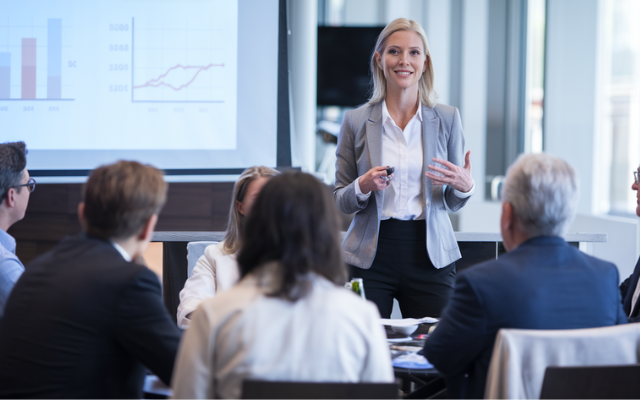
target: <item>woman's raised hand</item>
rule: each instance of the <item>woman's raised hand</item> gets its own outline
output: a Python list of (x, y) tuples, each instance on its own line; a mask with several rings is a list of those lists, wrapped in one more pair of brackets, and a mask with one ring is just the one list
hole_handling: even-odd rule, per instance
[[(465, 163), (463, 167), (460, 167), (446, 160), (435, 158), (431, 160), (442, 165), (447, 168), (445, 168), (433, 165), (428, 165), (428, 167), (431, 171), (425, 173), (426, 177), (430, 178), (435, 185), (448, 185), (461, 192), (467, 193), (474, 187), (474, 181), (471, 174), (471, 168), (470, 155), (471, 151), (468, 151), (465, 156)], [(433, 171), (440, 173), (437, 176)]]
[(393, 172), (388, 178), (386, 169), (390, 167), (380, 166), (371, 168), (368, 172), (367, 172), (359, 178), (359, 182), (360, 189), (363, 194), (366, 194), (372, 191), (378, 191), (383, 190), (390, 185), (394, 175)]

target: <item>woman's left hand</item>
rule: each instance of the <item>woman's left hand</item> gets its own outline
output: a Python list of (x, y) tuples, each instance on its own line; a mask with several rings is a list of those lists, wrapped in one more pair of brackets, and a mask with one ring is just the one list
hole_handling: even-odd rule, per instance
[(428, 165), (428, 168), (441, 174), (442, 175), (437, 175), (430, 171), (425, 173), (426, 177), (430, 178), (435, 185), (448, 185), (461, 192), (465, 193), (470, 191), (474, 185), (474, 181), (471, 174), (471, 168), (470, 155), (471, 151), (468, 151), (465, 156), (465, 163), (463, 167), (460, 167), (446, 160), (436, 158), (432, 158), (433, 161), (442, 165), (447, 168), (432, 165)]

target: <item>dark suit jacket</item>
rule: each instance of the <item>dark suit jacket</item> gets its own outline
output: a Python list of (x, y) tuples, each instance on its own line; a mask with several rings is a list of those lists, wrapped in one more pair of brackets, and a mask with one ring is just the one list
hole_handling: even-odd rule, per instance
[(161, 290), (157, 276), (147, 268), (125, 260), (110, 242), (81, 236), (65, 239), (52, 250), (31, 263), (16, 285), (9, 299), (0, 330), (0, 398), (140, 398), (147, 367), (168, 384), (170, 380), (181, 333), (172, 321), (162, 302)]
[(640, 304), (637, 304), (640, 298), (636, 301), (636, 307), (634, 310), (634, 314), (630, 316), (629, 315), (632, 309), (632, 299), (637, 286), (640, 275), (640, 259), (639, 259), (631, 276), (628, 278), (621, 284), (620, 288), (623, 301), (623, 309), (626, 315), (629, 316), (629, 322), (640, 322)]
[(443, 311), (441, 320), (434, 332), (428, 338), (425, 345), (425, 356), (447, 379), (450, 398), (483, 398), (487, 372), (497, 331), (502, 328), (531, 329), (567, 329), (599, 327), (627, 323), (627, 319), (622, 311), (617, 268), (612, 264), (587, 255), (568, 245), (562, 238), (549, 236), (530, 239), (513, 250), (497, 259), (469, 268), (458, 275), (451, 300)]

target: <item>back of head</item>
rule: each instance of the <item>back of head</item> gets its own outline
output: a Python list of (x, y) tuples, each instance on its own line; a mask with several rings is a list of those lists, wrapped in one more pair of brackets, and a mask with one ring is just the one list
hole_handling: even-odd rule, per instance
[(102, 166), (93, 171), (84, 187), (84, 201), (83, 228), (86, 234), (104, 239), (124, 239), (129, 238), (139, 233), (153, 214), (158, 214), (166, 201), (167, 185), (160, 170), (148, 165), (144, 165), (134, 161), (120, 161), (114, 164)]
[(514, 213), (522, 228), (529, 237), (544, 236), (562, 236), (568, 228), (575, 215), (578, 197), (578, 182), (573, 168), (562, 159), (546, 154), (522, 154), (508, 170), (502, 193), (502, 201), (511, 204)]
[(246, 222), (243, 238), (243, 244), (238, 257), (238, 262), (242, 277), (264, 264), (273, 261), (279, 262), (282, 267), (281, 286), (269, 295), (285, 298), (294, 301), (305, 296), (310, 288), (309, 273), (313, 272), (337, 284), (343, 284), (347, 277), (345, 266), (342, 261), (340, 249), (338, 212), (330, 189), (311, 175), (299, 172), (293, 172), (279, 175), (271, 179), (262, 189)]
[(4, 200), (9, 189), (21, 184), (26, 166), (26, 146), (24, 142), (13, 142), (9, 143), (4, 143), (0, 144), (0, 201)]
[(270, 178), (280, 173), (276, 170), (265, 166), (253, 166), (244, 170), (234, 185), (233, 196), (230, 207), (229, 216), (224, 242), (224, 249), (226, 253), (231, 254), (235, 253), (239, 250), (243, 228), (244, 217), (238, 210), (237, 202), (243, 202), (249, 186), (253, 181), (259, 178)]

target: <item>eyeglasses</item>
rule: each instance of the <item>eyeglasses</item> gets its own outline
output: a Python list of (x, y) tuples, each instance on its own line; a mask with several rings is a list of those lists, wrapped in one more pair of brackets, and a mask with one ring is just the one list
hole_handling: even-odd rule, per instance
[(35, 189), (36, 184), (36, 180), (33, 178), (29, 178), (28, 182), (27, 183), (15, 186), (14, 188), (22, 187), (24, 186), (25, 188), (26, 186), (29, 191), (29, 192), (33, 192)]
[(640, 169), (633, 171), (635, 182), (636, 185), (638, 185), (640, 184), (639, 179)]

